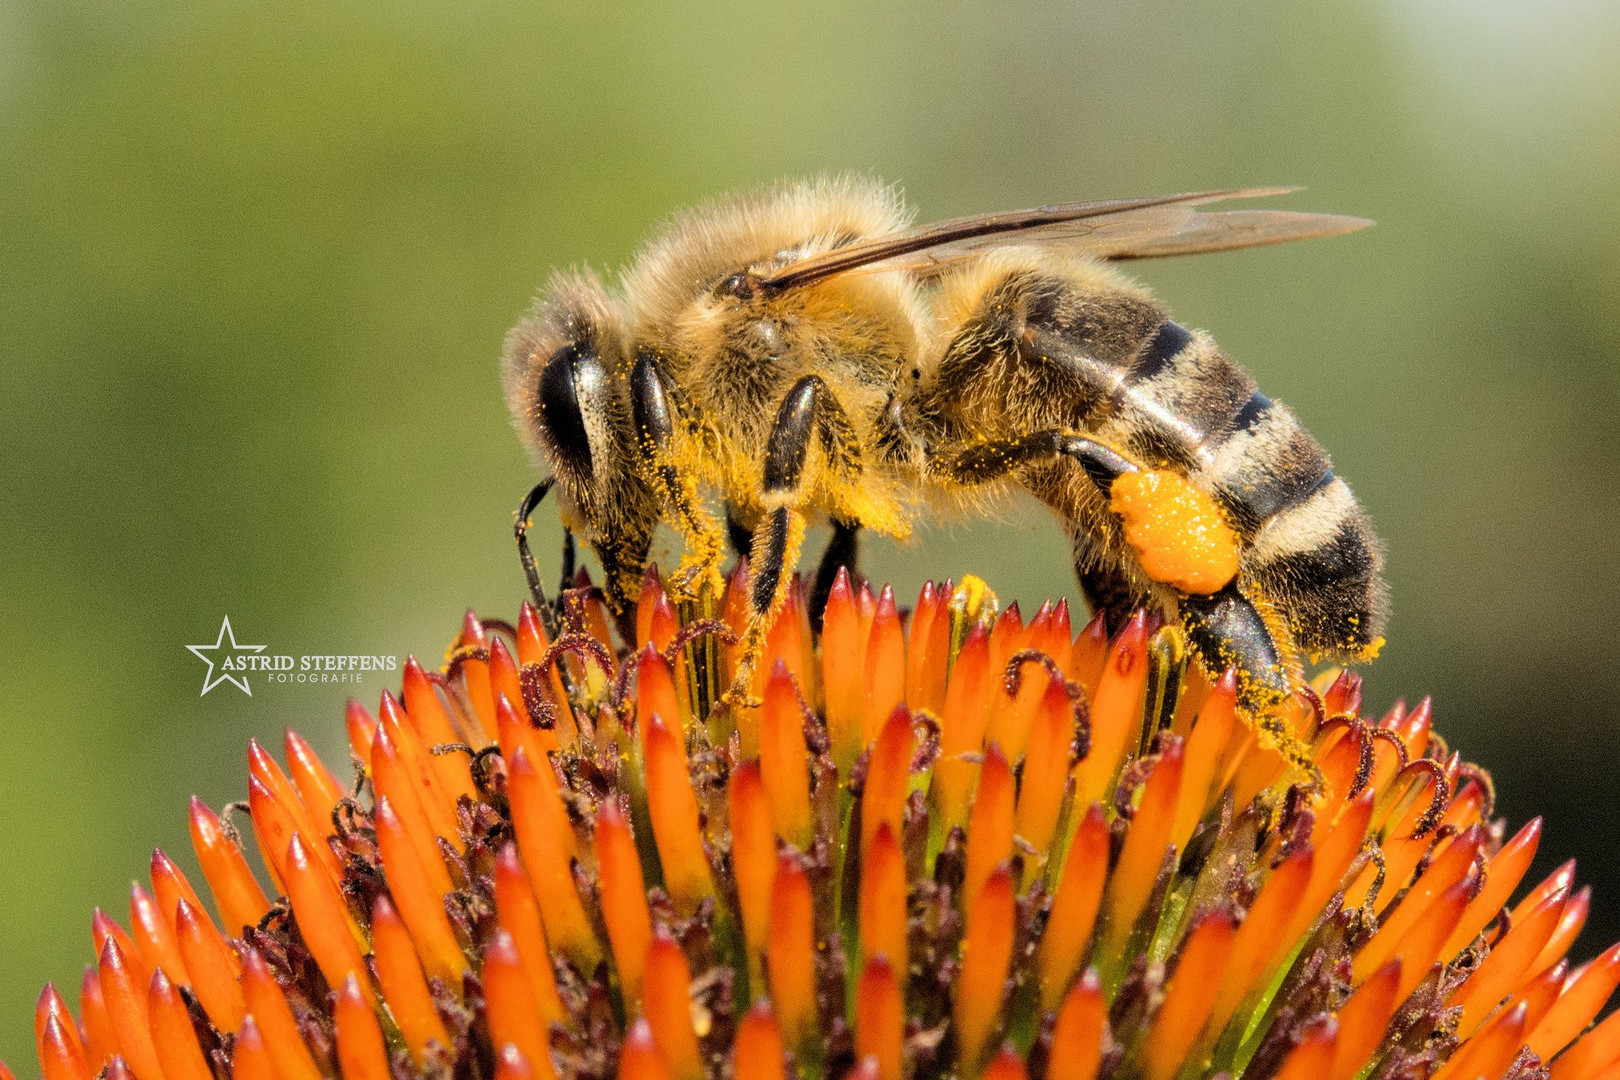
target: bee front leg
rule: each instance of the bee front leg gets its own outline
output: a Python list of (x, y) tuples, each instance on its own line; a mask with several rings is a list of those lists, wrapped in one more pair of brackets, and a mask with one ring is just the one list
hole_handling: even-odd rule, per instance
[[(548, 477), (535, 485), (524, 497), (517, 512), (514, 528), (514, 534), (519, 553), (520, 561), (536, 611), (542, 618), (554, 623), (555, 615), (543, 589), (537, 564), (528, 541), (528, 531), (531, 526), (532, 515), (551, 490), (555, 479)], [(567, 579), (563, 578), (560, 587), (567, 588)], [(548, 632), (555, 633), (555, 625), (548, 626)]]
[(799, 380), (784, 398), (769, 437), (763, 471), (762, 499), (767, 511), (761, 526), (754, 533), (751, 559), (752, 571), (749, 599), (750, 615), (739, 651), (740, 656), (730, 696), (739, 700), (747, 691), (771, 621), (783, 601), (802, 543), (805, 521), (801, 508), (808, 492), (806, 466), (812, 440), (820, 438), (830, 469), (847, 477), (859, 473), (857, 444), (846, 414), (822, 379), (812, 375)]
[(687, 543), (688, 552), (671, 582), (680, 598), (693, 599), (707, 591), (718, 598), (723, 586), (720, 568), (724, 555), (726, 534), (702, 505), (694, 475), (679, 462), (674, 430), (676, 413), (653, 354), (644, 351), (638, 358), (631, 374), (631, 403), (641, 465), (673, 516), (673, 521)]

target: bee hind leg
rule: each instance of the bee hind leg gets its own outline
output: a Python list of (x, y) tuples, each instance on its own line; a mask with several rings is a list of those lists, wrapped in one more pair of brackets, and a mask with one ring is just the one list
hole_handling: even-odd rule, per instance
[(1254, 711), (1281, 700), (1292, 690), (1278, 644), (1265, 620), (1251, 602), (1242, 595), (1234, 581), (1211, 596), (1185, 596), (1180, 603), (1182, 627), (1205, 670), (1213, 680), (1229, 668), (1236, 669), (1240, 703)]

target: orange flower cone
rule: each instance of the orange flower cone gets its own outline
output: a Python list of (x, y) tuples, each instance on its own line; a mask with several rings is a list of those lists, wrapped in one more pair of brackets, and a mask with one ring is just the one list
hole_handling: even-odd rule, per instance
[(755, 668), (757, 701), (717, 704), (738, 619), (690, 619), (649, 572), (632, 642), (612, 640), (601, 599), (583, 578), (551, 612), (524, 606), (515, 624), (464, 619), (442, 673), (411, 662), (375, 712), (352, 703), (343, 721), (360, 775), (346, 780), (288, 732), (284, 765), (251, 743), (246, 817), (270, 880), (254, 876), (232, 824), (193, 799), (190, 829), (207, 888), (200, 893), (162, 851), (133, 891), (129, 929), (97, 911), (77, 1017), (53, 986), (41, 994), (34, 1029), (44, 1080), (845, 1080), (1355, 1079), (1587, 1080), (1620, 1075), (1620, 1020), (1599, 1020), (1620, 980), (1620, 946), (1573, 970), (1566, 956), (1592, 903), (1567, 864), (1539, 885), (1524, 882), (1542, 829), (1493, 819), (1491, 782), (1434, 735), (1432, 705), (1364, 718), (1357, 676), (1327, 672), (1262, 719), (1238, 713), (1234, 680), (1180, 676), (1178, 631), (1142, 614), (1110, 638), (1099, 619), (1073, 633), (1066, 605), (1044, 605), (1027, 623), (978, 582), (929, 584), (909, 613), (890, 591), (838, 574), (817, 639), (798, 583)]

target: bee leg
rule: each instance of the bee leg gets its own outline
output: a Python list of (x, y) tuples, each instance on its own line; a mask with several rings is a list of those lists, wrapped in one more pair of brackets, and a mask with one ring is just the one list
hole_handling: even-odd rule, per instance
[(652, 538), (651, 528), (623, 527), (613, 535), (591, 544), (603, 569), (602, 593), (623, 640), (634, 643), (636, 624), (636, 601), (648, 561)]
[[(945, 456), (937, 467), (954, 483), (973, 485), (1001, 480), (1025, 465), (1037, 465), (1056, 457), (1066, 457), (1079, 465), (1106, 501), (1114, 480), (1125, 473), (1138, 471), (1137, 465), (1100, 443), (1053, 428), (1018, 437), (980, 442)], [(1102, 611), (1110, 634), (1118, 631), (1137, 609), (1154, 602), (1106, 550), (1088, 539), (1087, 530), (1071, 527), (1074, 544), (1074, 567), (1080, 586), (1093, 612)]]
[(733, 552), (739, 556), (747, 555), (752, 550), (753, 533), (734, 516), (732, 509), (728, 504), (726, 511), (725, 525), (729, 544)]
[(1182, 627), (1205, 670), (1213, 680), (1228, 668), (1237, 670), (1240, 704), (1257, 711), (1284, 698), (1291, 689), (1277, 644), (1264, 619), (1250, 601), (1243, 596), (1234, 581), (1211, 596), (1184, 596), (1180, 603)]
[[(549, 493), (555, 480), (548, 477), (535, 485), (525, 496), (519, 506), (514, 527), (514, 534), (531, 599), (538, 614), (554, 622), (555, 617), (542, 585), (537, 564), (528, 541), (528, 533), (533, 513)], [(567, 576), (562, 579), (561, 587), (567, 588)], [(547, 627), (554, 632), (555, 627)]]
[(1004, 478), (1026, 464), (1041, 462), (1056, 456), (1067, 457), (1077, 462), (1103, 494), (1107, 495), (1114, 479), (1125, 473), (1138, 471), (1138, 466), (1101, 443), (1054, 429), (1050, 429), (1012, 438), (981, 441), (945, 457), (938, 465), (950, 479), (962, 484), (983, 484)]
[(1092, 612), (1103, 614), (1107, 632), (1110, 636), (1122, 629), (1137, 610), (1153, 605), (1154, 601), (1141, 590), (1114, 560), (1100, 558), (1083, 549), (1080, 538), (1077, 534), (1074, 568), (1082, 592)]
[(826, 603), (840, 567), (846, 567), (852, 579), (857, 571), (859, 526), (834, 519), (832, 523), (832, 533), (817, 570), (809, 600), (809, 616), (813, 632), (820, 635)]
[(564, 531), (559, 581), (565, 587), (576, 576), (577, 554), (576, 538), (573, 531), (565, 526)]
[(650, 480), (674, 515), (674, 522), (688, 544), (689, 552), (673, 579), (676, 590), (686, 598), (695, 598), (708, 588), (718, 597), (722, 584), (720, 568), (724, 552), (725, 534), (702, 505), (694, 477), (678, 463), (674, 435), (675, 409), (652, 353), (641, 352), (631, 373), (632, 414), (643, 467), (647, 470)]
[(846, 415), (822, 379), (811, 374), (796, 383), (783, 400), (767, 442), (762, 495), (768, 513), (753, 538), (752, 575), (749, 598), (750, 616), (742, 641), (736, 675), (730, 694), (735, 698), (746, 693), (771, 618), (784, 599), (802, 541), (805, 522), (800, 506), (806, 490), (805, 466), (812, 440), (820, 437), (830, 469), (850, 476), (859, 472), (855, 439)]

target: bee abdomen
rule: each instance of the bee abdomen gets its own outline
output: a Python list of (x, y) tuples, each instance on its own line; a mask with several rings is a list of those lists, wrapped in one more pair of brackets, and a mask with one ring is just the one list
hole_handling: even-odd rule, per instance
[(1194, 335), (1179, 354), (1164, 361), (1154, 381), (1162, 383), (1179, 370), (1184, 381), (1203, 381), (1200, 390), (1183, 389), (1177, 415), (1205, 432), (1200, 462), (1190, 477), (1215, 496), (1244, 544), (1242, 576), (1283, 614), (1296, 644), (1310, 654), (1350, 658), (1369, 651), (1381, 632), (1386, 606), (1378, 541), (1348, 486), (1334, 474), (1327, 455), (1286, 406), (1270, 400), (1203, 335)]
[(1282, 609), (1298, 646), (1315, 656), (1362, 659), (1378, 644), (1387, 609), (1386, 591), (1380, 575), (1382, 561), (1378, 541), (1364, 512), (1342, 479), (1332, 478), (1303, 502), (1271, 519), (1261, 531), (1245, 560), (1244, 576), (1266, 597)]
[(1173, 321), (1165, 320), (1143, 337), (1141, 346), (1120, 371), (1120, 383), (1105, 425), (1119, 431), (1125, 448), (1146, 462), (1173, 465), (1190, 473), (1197, 470), (1212, 436), (1218, 440), (1229, 427), (1233, 416), (1254, 391), (1254, 381), (1221, 353), (1207, 335), (1193, 333)]
[(1333, 482), (1333, 472), (1326, 454), (1290, 411), (1255, 389), (1233, 416), (1225, 433), (1208, 444), (1208, 460), (1196, 478), (1221, 502), (1236, 529), (1247, 540), (1252, 540), (1266, 523), (1288, 509), (1300, 505)]

